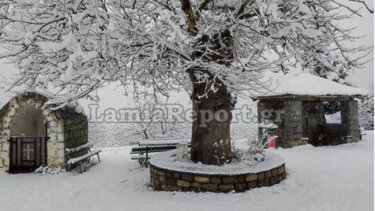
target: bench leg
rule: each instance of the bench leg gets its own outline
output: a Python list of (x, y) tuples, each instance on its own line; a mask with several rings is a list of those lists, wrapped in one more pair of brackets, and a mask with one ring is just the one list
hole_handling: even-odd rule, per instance
[(148, 153), (148, 147), (147, 145), (146, 152), (146, 156), (144, 162), (146, 169), (148, 166), (148, 158), (149, 160)]
[(80, 171), (82, 174), (84, 169), (83, 168), (83, 164), (84, 163), (80, 162)]
[(97, 154), (97, 156), (100, 164), (100, 162), (101, 162), (99, 154)]

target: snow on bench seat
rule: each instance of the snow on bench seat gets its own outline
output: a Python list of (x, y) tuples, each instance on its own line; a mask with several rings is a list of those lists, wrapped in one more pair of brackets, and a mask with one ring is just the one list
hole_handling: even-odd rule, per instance
[(78, 163), (78, 162), (86, 159), (103, 151), (99, 149), (95, 150), (93, 150), (84, 155), (74, 158), (69, 159), (67, 162), (67, 164), (71, 164), (72, 165)]

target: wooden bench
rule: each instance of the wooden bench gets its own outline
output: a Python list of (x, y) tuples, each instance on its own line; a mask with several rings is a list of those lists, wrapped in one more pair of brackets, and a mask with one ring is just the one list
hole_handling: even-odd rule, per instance
[(161, 141), (139, 141), (137, 147), (133, 147), (130, 153), (132, 156), (131, 155), (131, 160), (138, 160), (138, 162), (146, 167), (148, 166), (148, 160), (151, 158), (150, 153), (154, 153), (167, 151), (170, 150), (177, 149), (177, 146), (181, 144), (188, 144), (188, 140), (163, 140)]
[(154, 140), (145, 140), (139, 141), (137, 142), (138, 146), (162, 146), (166, 145), (171, 146), (169, 145), (175, 146), (181, 144), (186, 144), (190, 143), (190, 140), (188, 139), (169, 140), (164, 140), (166, 139), (160, 140), (156, 139)]
[(79, 164), (80, 168), (80, 172), (83, 173), (84, 170), (83, 165), (84, 162), (89, 162), (91, 157), (96, 155), (98, 159), (99, 163), (100, 161), (101, 163), (99, 153), (103, 151), (99, 149), (93, 150), (89, 149), (91, 148), (93, 144), (88, 143), (74, 148), (68, 148), (66, 149), (66, 153), (68, 160), (67, 162), (68, 168), (67, 170), (70, 171), (72, 167), (78, 164)]

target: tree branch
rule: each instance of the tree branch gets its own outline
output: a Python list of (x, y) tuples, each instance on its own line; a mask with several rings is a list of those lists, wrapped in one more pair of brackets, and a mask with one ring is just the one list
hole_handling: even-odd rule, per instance
[(235, 18), (244, 18), (256, 16), (254, 14), (250, 14), (252, 15), (246, 13), (245, 10), (246, 6), (250, 4), (253, 4), (254, 2), (254, 0), (245, 0), (240, 7), (236, 15), (235, 14)]
[(181, 6), (182, 11), (183, 10), (187, 17), (188, 25), (188, 30), (192, 35), (196, 35), (197, 33), (196, 18), (192, 9), (190, 0), (180, 0), (182, 8)]
[(374, 9), (369, 7), (369, 6), (365, 1), (361, 0), (348, 0), (354, 2), (362, 3), (371, 14), (374, 14)]
[(211, 0), (204, 0), (198, 8), (198, 9), (195, 14), (196, 15), (196, 19), (198, 20), (200, 16), (201, 11), (207, 8), (208, 4), (213, 1)]

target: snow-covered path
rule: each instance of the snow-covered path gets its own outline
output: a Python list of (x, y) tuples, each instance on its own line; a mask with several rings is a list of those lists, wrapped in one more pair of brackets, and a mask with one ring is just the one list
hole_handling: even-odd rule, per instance
[(148, 169), (141, 168), (136, 161), (131, 161), (129, 155), (129, 147), (105, 149), (101, 155), (102, 163), (91, 167), (88, 172), (81, 174), (68, 172), (57, 175), (23, 174), (11, 175), (0, 172), (0, 210), (8, 211), (19, 210), (36, 210), (40, 211), (59, 210), (112, 210), (146, 210), (159, 211), (172, 210), (176, 211), (189, 210), (273, 210), (359, 210), (364, 211), (373, 209), (373, 178), (374, 158), (373, 131), (366, 136), (367, 140), (359, 143), (338, 146), (322, 147), (302, 146), (291, 149), (272, 150), (286, 158), (288, 175), (286, 180), (279, 184), (272, 187), (255, 189), (242, 193), (219, 194), (213, 193), (153, 192), (146, 185), (149, 180), (149, 174)]

